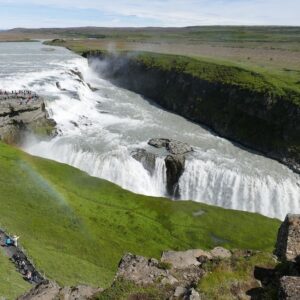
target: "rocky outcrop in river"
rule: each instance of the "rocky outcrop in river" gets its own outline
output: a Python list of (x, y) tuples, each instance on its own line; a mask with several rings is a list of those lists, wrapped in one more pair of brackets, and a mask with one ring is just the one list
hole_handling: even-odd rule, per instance
[(55, 124), (54, 120), (50, 119), (46, 110), (44, 100), (37, 95), (32, 93), (29, 91), (22, 91), (12, 92), (0, 91), (0, 140), (10, 144), (20, 144), (22, 143), (26, 133), (32, 133), (42, 137), (55, 135)]
[[(98, 51), (84, 53), (83, 55), (89, 58), (90, 64), (96, 58), (106, 62), (101, 64), (91, 64), (104, 76), (120, 86), (129, 89), (154, 101), (164, 108), (181, 115), (195, 122), (207, 125), (218, 134), (258, 151), (287, 165), (295, 171), (300, 172), (300, 107), (298, 103), (300, 96), (287, 90), (281, 95), (270, 90), (262, 91), (252, 89), (247, 87), (247, 80), (245, 85), (222, 81), (222, 74), (217, 75), (216, 80), (208, 80), (195, 75), (191, 72), (185, 71), (185, 66), (182, 62), (177, 65), (175, 56), (163, 56), (160, 63), (156, 63), (160, 59), (158, 54), (146, 54), (140, 59), (139, 54), (134, 55), (112, 55)], [(233, 67), (221, 72), (232, 72), (242, 77), (247, 75), (252, 80), (264, 83), (264, 79), (259, 74)], [(216, 69), (215, 65), (207, 65), (205, 74)], [(196, 65), (197, 61), (185, 58), (185, 64)], [(166, 63), (170, 67), (163, 67)]]
[[(166, 187), (168, 195), (172, 197), (180, 197), (180, 192), (178, 184), (180, 177), (184, 171), (185, 163), (185, 154), (193, 151), (193, 148), (189, 145), (185, 143), (178, 141), (170, 139), (164, 138), (153, 138), (148, 141), (148, 145), (152, 146), (156, 148), (165, 150), (167, 152), (161, 154), (164, 158), (166, 169), (166, 178), (167, 180)], [(143, 167), (151, 174), (155, 171), (156, 158), (160, 155), (149, 152), (144, 149), (137, 149), (131, 153), (132, 157), (138, 161), (142, 163)]]

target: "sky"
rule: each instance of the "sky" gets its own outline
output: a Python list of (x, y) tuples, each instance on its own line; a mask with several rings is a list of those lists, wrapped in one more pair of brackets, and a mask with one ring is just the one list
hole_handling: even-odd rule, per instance
[(70, 0), (0, 0), (0, 29), (6, 29), (18, 27), (37, 28), (44, 27), (68, 27), (91, 26), (118, 27), (137, 27), (154, 26), (173, 27), (204, 25), (285, 25), (300, 26), (300, 0), (178, 0)]

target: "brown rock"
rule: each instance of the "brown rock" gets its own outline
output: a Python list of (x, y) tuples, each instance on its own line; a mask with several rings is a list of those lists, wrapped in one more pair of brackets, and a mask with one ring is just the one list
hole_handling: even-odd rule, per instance
[(275, 254), (279, 259), (283, 260), (292, 261), (296, 261), (298, 256), (300, 255), (300, 215), (292, 214), (288, 214), (279, 229), (277, 239), (275, 250)]
[(24, 295), (19, 297), (17, 300), (86, 300), (101, 292), (104, 289), (89, 287), (91, 286), (81, 285), (74, 287), (66, 287), (62, 288), (54, 282), (50, 281), (46, 281), (32, 288), (29, 292)]
[(166, 170), (167, 184), (167, 190), (169, 195), (174, 196), (179, 196), (178, 183), (180, 177), (184, 171), (185, 163), (185, 157), (182, 155), (168, 155), (165, 159)]
[(194, 250), (180, 251), (169, 251), (163, 252), (161, 259), (162, 262), (166, 262), (171, 263), (174, 268), (181, 269), (187, 268), (190, 266), (200, 266), (201, 264), (199, 260), (197, 259), (200, 257), (206, 257), (209, 259), (213, 258), (212, 257), (210, 253), (206, 251), (199, 249), (192, 249)]
[(300, 298), (300, 277), (297, 277), (285, 276), (281, 278), (280, 282), (280, 286), (278, 298), (280, 300), (299, 300)]
[(232, 255), (230, 251), (222, 247), (215, 247), (214, 249), (210, 251), (210, 252), (212, 256), (212, 257), (217, 258), (222, 258), (222, 259), (226, 258), (230, 258)]
[(156, 282), (160, 278), (164, 278), (168, 277), (167, 271), (159, 268), (158, 265), (158, 261), (154, 259), (150, 259), (140, 256), (134, 255), (130, 253), (126, 253), (122, 258), (119, 264), (119, 268), (117, 273), (117, 277), (121, 277), (134, 282), (137, 284), (151, 284)]

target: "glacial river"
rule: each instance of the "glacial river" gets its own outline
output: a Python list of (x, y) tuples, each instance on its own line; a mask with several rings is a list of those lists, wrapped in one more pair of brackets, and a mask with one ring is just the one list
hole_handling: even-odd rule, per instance
[[(130, 153), (137, 148), (143, 148), (153, 151), (146, 143), (151, 138), (162, 137), (175, 139), (192, 145), (195, 151), (188, 155), (185, 170), (180, 179), (179, 185), (182, 199), (188, 199), (224, 207), (260, 213), (272, 217), (283, 219), (287, 212), (300, 213), (300, 184), (299, 176), (277, 162), (241, 148), (227, 140), (219, 137), (206, 129), (181, 117), (163, 110), (139, 95), (115, 86), (102, 78), (88, 66), (87, 60), (65, 49), (45, 46), (40, 43), (0, 43), (0, 89), (12, 90), (21, 89), (31, 89), (46, 99), (47, 109), (52, 118), (57, 122), (58, 136), (49, 141), (40, 141), (30, 136), (23, 148), (29, 153), (69, 164), (85, 171), (91, 175), (106, 179), (134, 192), (154, 196), (164, 196), (166, 192), (166, 181), (164, 160), (160, 157), (156, 162), (155, 171), (152, 175), (146, 171), (140, 163), (131, 157)], [(83, 81), (77, 76), (78, 70), (83, 76)], [(88, 85), (98, 89), (93, 92)], [(59, 81), (62, 90), (56, 88)]]

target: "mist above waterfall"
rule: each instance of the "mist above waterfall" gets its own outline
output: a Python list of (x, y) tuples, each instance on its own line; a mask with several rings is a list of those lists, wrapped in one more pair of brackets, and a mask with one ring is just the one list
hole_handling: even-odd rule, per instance
[[(47, 99), (47, 110), (57, 124), (59, 135), (48, 141), (39, 141), (30, 136), (23, 148), (29, 153), (69, 164), (81, 169), (92, 175), (109, 180), (133, 192), (155, 196), (166, 196), (166, 172), (163, 154), (147, 144), (148, 139), (160, 137), (174, 139), (190, 144), (195, 151), (186, 155), (185, 170), (179, 181), (181, 198), (198, 201), (229, 208), (258, 212), (268, 216), (282, 218), (289, 212), (300, 213), (300, 194), (299, 177), (286, 167), (274, 161), (241, 148), (201, 127), (181, 117), (163, 110), (141, 96), (118, 87), (102, 78), (101, 69), (108, 67), (107, 62), (96, 62), (97, 68), (89, 68), (87, 60), (61, 48), (48, 52), (42, 51), (42, 45), (37, 43), (25, 44), (17, 48), (7, 45), (5, 62), (0, 55), (0, 61), (6, 73), (1, 73), (0, 89), (31, 89)], [(136, 149), (145, 149), (158, 155), (153, 173), (148, 171), (130, 155)], [(24, 60), (22, 47), (29, 47), (33, 55)], [(61, 85), (61, 90), (57, 88), (56, 81)], [(82, 81), (78, 73), (84, 77)]]

